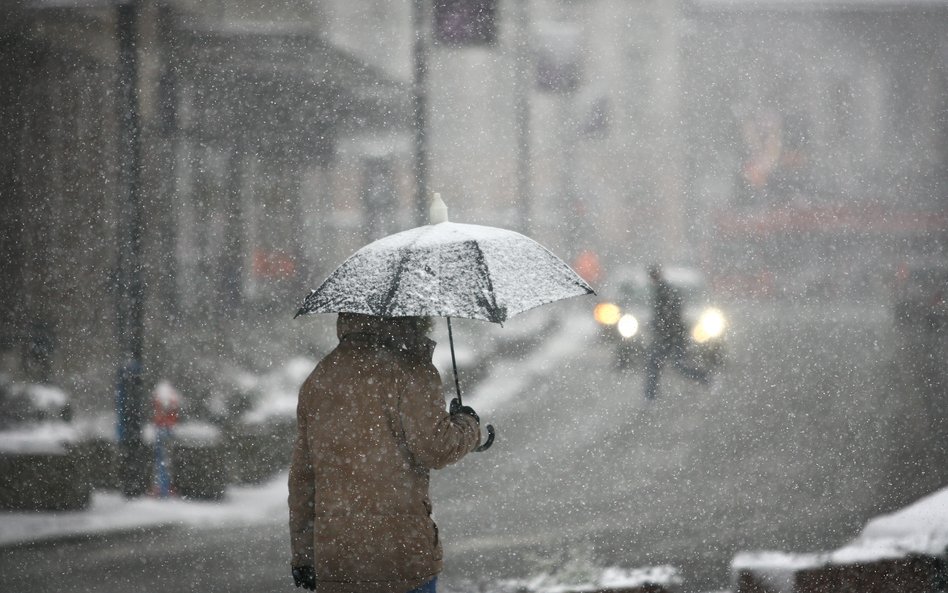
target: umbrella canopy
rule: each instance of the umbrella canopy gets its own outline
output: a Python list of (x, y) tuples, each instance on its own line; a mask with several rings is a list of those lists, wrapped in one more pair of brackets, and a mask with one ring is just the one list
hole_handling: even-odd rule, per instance
[(519, 313), (537, 306), (566, 298), (593, 293), (593, 289), (564, 262), (538, 243), (519, 233), (495, 227), (446, 222), (411, 229), (385, 237), (360, 249), (305, 298), (297, 314), (345, 312), (361, 313), (383, 317), (426, 316), (460, 317), (502, 323)]

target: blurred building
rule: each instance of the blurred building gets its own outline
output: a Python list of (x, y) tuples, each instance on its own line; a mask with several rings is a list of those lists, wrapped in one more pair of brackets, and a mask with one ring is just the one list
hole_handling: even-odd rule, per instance
[(719, 289), (737, 294), (889, 301), (898, 269), (910, 259), (948, 265), (948, 63), (948, 2), (921, 0), (834, 0), (818, 1), (747, 0), (693, 0), (682, 14), (688, 26), (683, 47), (683, 115), (688, 131), (687, 169), (690, 187), (690, 215), (703, 223), (696, 228), (702, 259), (716, 277)]
[[(248, 366), (280, 353), (279, 345), (314, 339), (288, 322), (298, 298), (358, 245), (415, 223), (412, 105), (416, 39), (425, 41), (428, 189), (443, 193), (454, 220), (525, 230), (568, 260), (592, 254), (606, 277), (614, 266), (660, 259), (700, 265), (724, 288), (739, 294), (840, 294), (839, 277), (883, 295), (890, 269), (907, 257), (945, 258), (948, 143), (948, 0), (505, 0), (394, 2), (387, 0), (140, 0), (136, 32), (138, 109), (141, 125), (146, 367), (157, 374), (195, 375), (202, 359)], [(0, 275), (5, 289), (0, 297), (1, 372), (50, 375), (94, 401), (105, 401), (121, 352), (117, 303), (123, 291), (120, 257), (128, 247), (118, 24), (116, 0), (26, 0), (5, 6), (0, 25)]]
[[(392, 175), (378, 174), (380, 155), (365, 150), (341, 158), (340, 141), (357, 135), (383, 137), (407, 133), (409, 99), (405, 85), (347, 51), (328, 43), (319, 28), (318, 9), (307, 2), (270, 3), (266, 15), (255, 11), (258, 3), (138, 1), (132, 36), (137, 52), (134, 86), (141, 167), (135, 170), (142, 224), (140, 276), (144, 289), (144, 351), (151, 380), (167, 375), (210, 375), (223, 358), (248, 364), (272, 342), (281, 342), (270, 312), (289, 320), (308, 283), (341, 251), (362, 242), (332, 216), (347, 209), (334, 202), (397, 193)], [(128, 221), (128, 111), (123, 101), (120, 2), (88, 0), (38, 0), (7, 5), (0, 27), (0, 126), (5, 140), (0, 150), (0, 239), (2, 243), (0, 315), (4, 372), (57, 382), (98, 407), (110, 406), (113, 371), (127, 354), (123, 329), (131, 312), (118, 306), (130, 281), (126, 261), (134, 240)]]

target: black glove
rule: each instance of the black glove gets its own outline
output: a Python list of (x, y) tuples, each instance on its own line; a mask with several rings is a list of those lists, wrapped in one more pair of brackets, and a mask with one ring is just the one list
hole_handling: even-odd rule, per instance
[(294, 581), (294, 583), (297, 588), (301, 587), (308, 590), (314, 591), (316, 587), (314, 567), (309, 566), (303, 566), (299, 567), (292, 567), (292, 574)]
[(462, 405), (458, 398), (453, 398), (450, 403), (449, 411), (451, 415), (464, 414), (471, 416), (479, 423), (479, 417), (475, 411), (471, 407)]

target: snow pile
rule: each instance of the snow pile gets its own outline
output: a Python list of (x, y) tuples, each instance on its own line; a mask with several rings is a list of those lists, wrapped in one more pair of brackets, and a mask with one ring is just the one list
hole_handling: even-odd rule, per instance
[(218, 444), (221, 439), (221, 430), (216, 426), (206, 422), (192, 421), (187, 421), (179, 424), (173, 429), (173, 436), (174, 440), (177, 444), (189, 447), (209, 447)]
[(265, 375), (243, 374), (240, 378), (241, 388), (247, 393), (252, 394), (252, 401), (249, 408), (241, 416), (240, 421), (246, 425), (261, 425), (273, 420), (295, 418), (299, 388), (316, 365), (312, 360), (302, 357), (297, 357), (290, 360), (284, 365)]
[(80, 442), (81, 434), (70, 421), (69, 398), (65, 391), (55, 386), (40, 384), (12, 382), (5, 375), (0, 375), (0, 455), (66, 455), (70, 447)]
[(69, 447), (80, 441), (80, 433), (67, 422), (39, 422), (37, 423), (26, 423), (14, 429), (0, 431), (0, 454), (33, 455), (62, 455), (68, 453)]
[(68, 397), (62, 389), (50, 385), (40, 384), (30, 384), (25, 386), (24, 393), (29, 397), (36, 408), (43, 410), (51, 410), (57, 413), (68, 404)]
[(576, 593), (620, 589), (630, 589), (652, 585), (671, 589), (681, 584), (682, 580), (678, 570), (674, 567), (667, 565), (628, 569), (617, 567), (603, 567), (594, 560), (595, 554), (592, 545), (587, 542), (578, 542), (558, 555), (537, 557), (535, 561), (538, 574), (530, 578), (509, 580), (498, 583), (499, 590), (503, 593)]
[(845, 546), (831, 552), (799, 554), (772, 551), (746, 552), (736, 555), (731, 563), (732, 575), (744, 570), (749, 570), (767, 586), (777, 593), (791, 593), (794, 589), (794, 576), (797, 571), (831, 565), (867, 564), (879, 561), (903, 558), (912, 555), (939, 557), (948, 554), (948, 488), (945, 488), (898, 511), (877, 517), (869, 521), (858, 537)]
[(26, 512), (5, 512), (0, 515), (0, 545), (39, 541), (79, 534), (99, 534), (166, 525), (207, 528), (272, 523), (286, 520), (287, 474), (283, 472), (267, 484), (253, 487), (233, 486), (227, 489), (225, 500), (212, 502), (153, 498), (127, 499), (117, 492), (95, 492), (88, 510), (48, 513)]
[(896, 512), (877, 517), (869, 521), (857, 539), (849, 545), (834, 553), (834, 562), (840, 562), (850, 557), (875, 554), (880, 557), (900, 557), (910, 554), (920, 554), (934, 556), (944, 555), (948, 549), (948, 488), (944, 488)]
[(502, 590), (529, 593), (577, 593), (616, 589), (629, 589), (651, 585), (665, 586), (669, 588), (681, 584), (682, 580), (679, 572), (674, 566), (660, 566), (629, 569), (610, 567), (599, 569), (592, 574), (587, 570), (576, 572), (568, 571), (539, 575), (529, 579), (502, 582)]
[(538, 377), (548, 373), (550, 368), (577, 355), (586, 347), (589, 338), (594, 335), (596, 328), (591, 316), (567, 316), (555, 334), (541, 341), (529, 355), (522, 359), (499, 359), (494, 361), (491, 374), (471, 389), (471, 399), (476, 402), (477, 409), (495, 413), (500, 409), (528, 390), (528, 386)]

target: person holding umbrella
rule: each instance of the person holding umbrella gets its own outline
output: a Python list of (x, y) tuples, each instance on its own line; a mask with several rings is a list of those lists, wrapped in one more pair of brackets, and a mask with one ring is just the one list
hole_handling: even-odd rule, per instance
[[(432, 519), (428, 489), (429, 471), (458, 461), (470, 451), (485, 452), (495, 440), (494, 427), (486, 424), (487, 439), (480, 446), (480, 420), (472, 408), (463, 405), (453, 346), (452, 316), (502, 324), (518, 313), (544, 304), (595, 292), (570, 267), (543, 246), (518, 233), (501, 228), (449, 222), (441, 194), (434, 194), (430, 210), (431, 224), (386, 236), (359, 249), (305, 297), (295, 316), (338, 312), (339, 346), (322, 361), (301, 388), (298, 411), (299, 430), (291, 467), (289, 496), (293, 578), (297, 586), (329, 593), (433, 593), (442, 564), (442, 546)], [(439, 374), (431, 362), (434, 343), (427, 336), (433, 317), (446, 317), (456, 395), (446, 413)]]
[(297, 414), (298, 430), (289, 477), (289, 507), (293, 578), (297, 587), (328, 593), (433, 593), (442, 567), (442, 549), (429, 495), (429, 472), (460, 460), (480, 443), (480, 421), (474, 410), (455, 399), (446, 412), (440, 375), (431, 360), (435, 343), (428, 338), (431, 320), (422, 316), (388, 317), (342, 312), (337, 319), (338, 346), (317, 365), (300, 389)]

